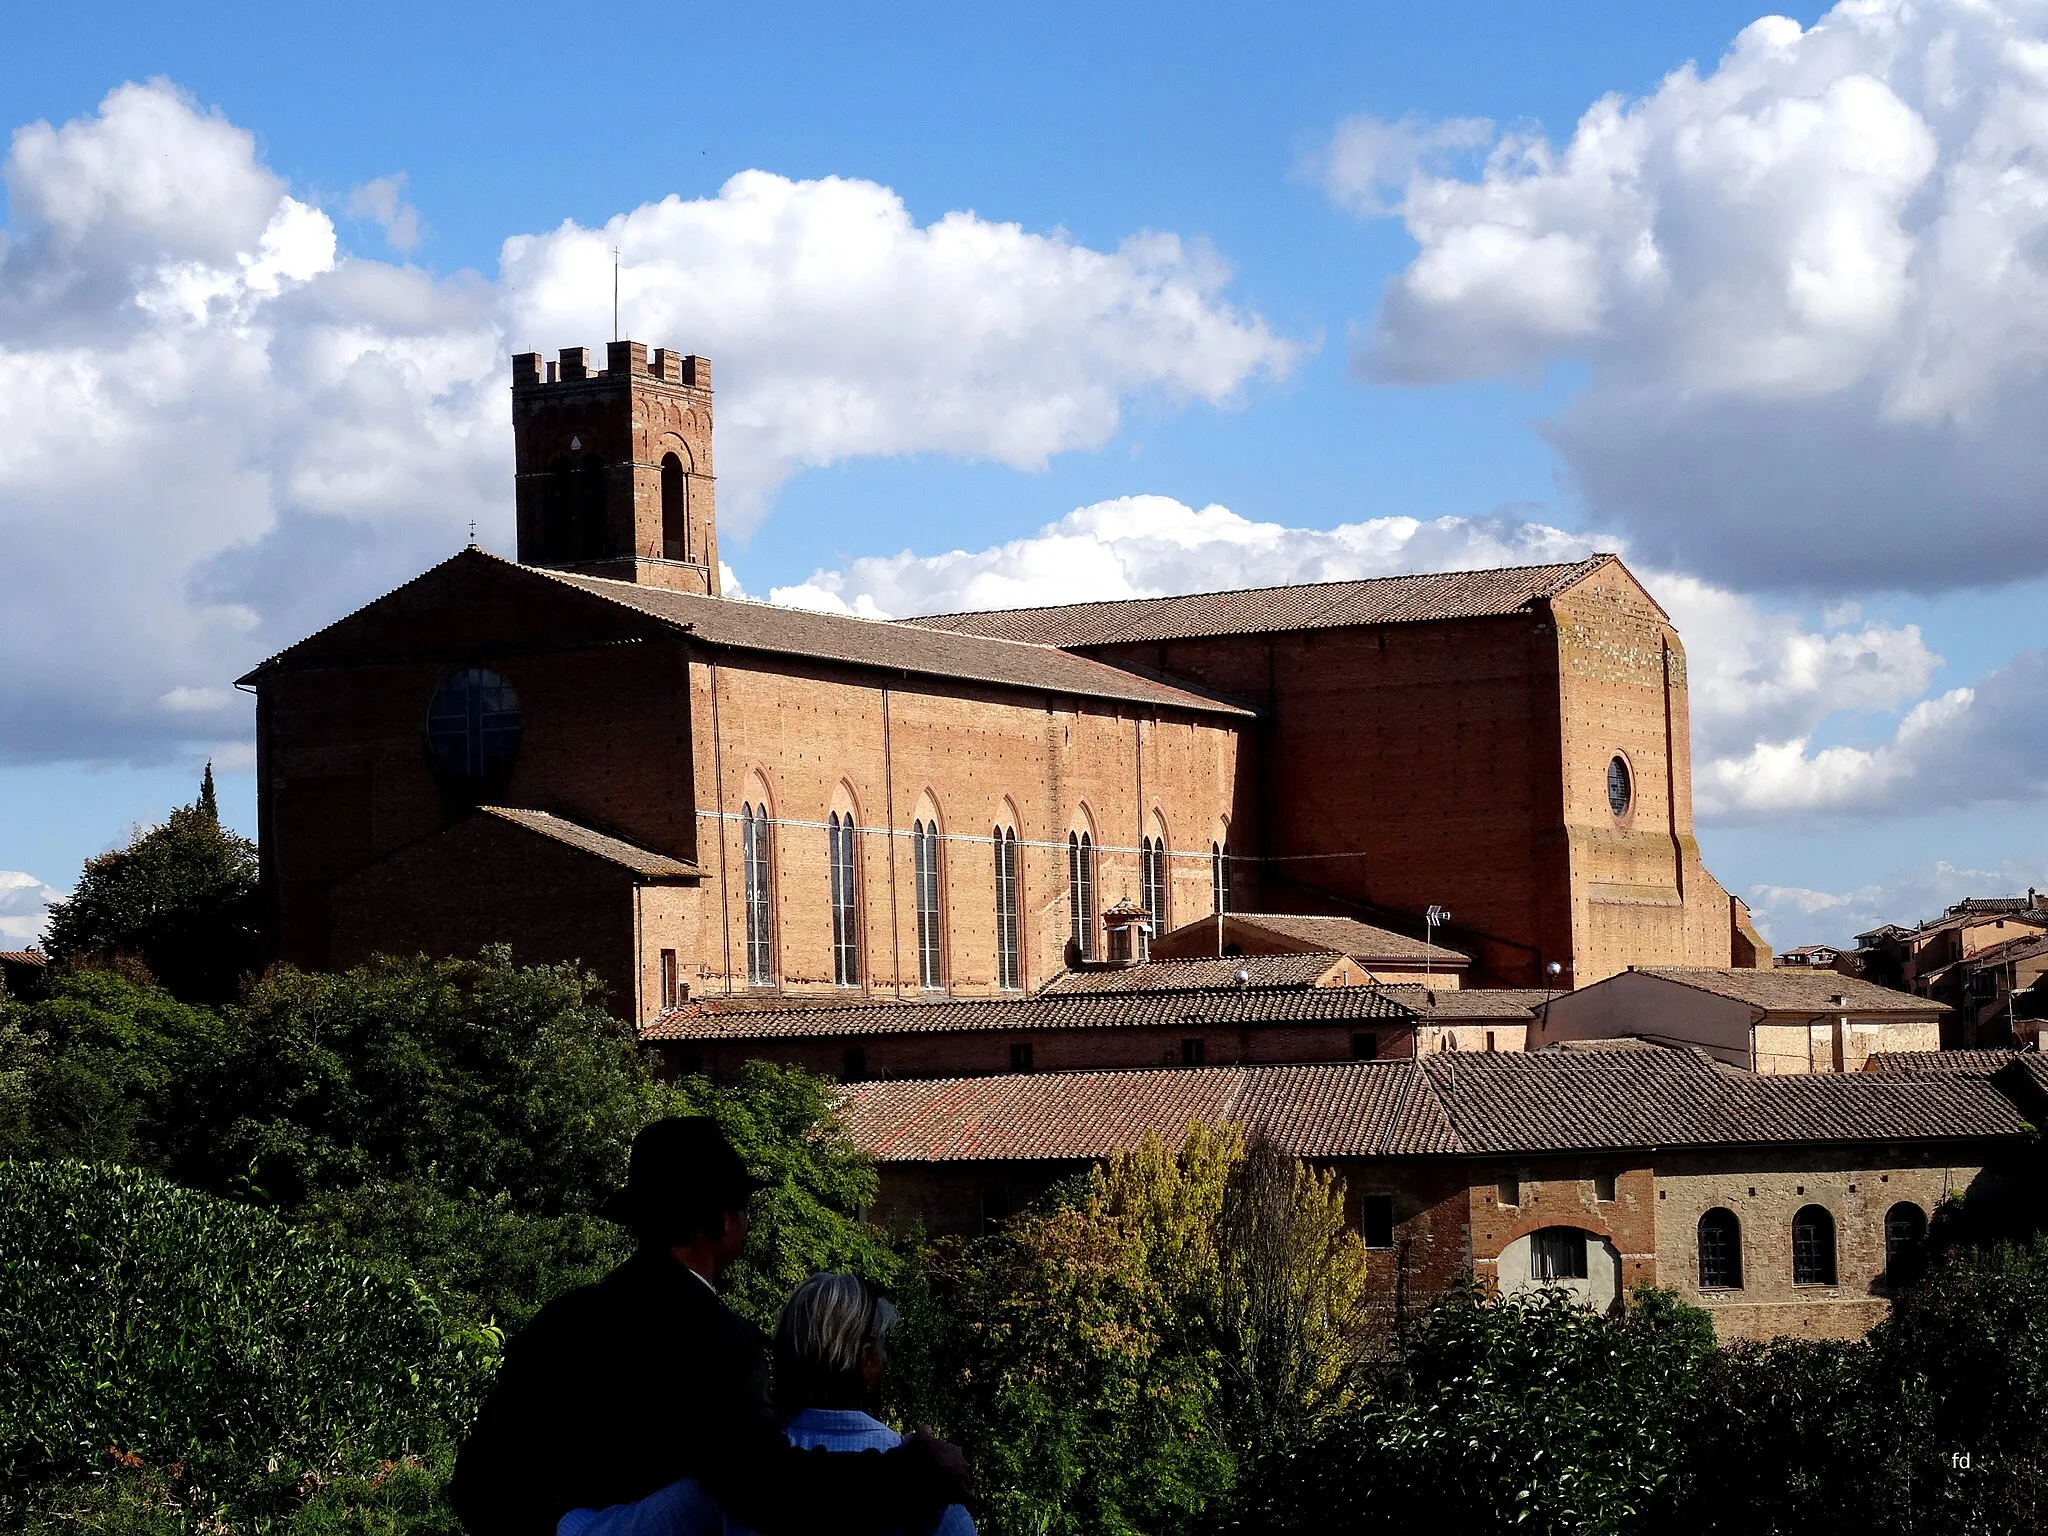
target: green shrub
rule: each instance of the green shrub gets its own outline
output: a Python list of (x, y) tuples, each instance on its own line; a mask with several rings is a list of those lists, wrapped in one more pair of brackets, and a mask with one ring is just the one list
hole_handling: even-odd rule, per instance
[(134, 1170), (75, 1164), (0, 1163), (0, 1355), (8, 1365), (8, 1390), (0, 1400), (0, 1496), (20, 1506), (39, 1488), (74, 1484), (124, 1464), (177, 1478), (186, 1502), (272, 1515), (296, 1509), (323, 1478), (445, 1449), (465, 1424), (496, 1361), (493, 1333), (456, 1334), (418, 1287), (374, 1273), (362, 1263), (292, 1231), (272, 1215), (174, 1186)]

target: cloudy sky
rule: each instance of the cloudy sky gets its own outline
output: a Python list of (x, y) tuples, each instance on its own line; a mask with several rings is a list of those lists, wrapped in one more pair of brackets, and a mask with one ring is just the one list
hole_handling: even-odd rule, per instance
[(649, 26), (644, 10), (353, 6), (308, 22), (276, 8), (43, 14), (17, 25), (0, 85), (0, 653), (0, 944), (27, 940), (82, 861), (185, 798), (211, 756), (232, 818), (253, 823), (250, 703), (229, 684), (257, 660), (477, 537), (511, 552), (507, 353), (606, 340), (615, 248), (627, 332), (716, 360), (724, 552), (749, 595), (879, 616), (1623, 553), (1677, 618), (1692, 658), (1698, 807), (1707, 859), (1782, 945), (1930, 914), (1947, 900), (2048, 882), (2048, 2), (1856, 3), (1784, 17), (1732, 5), (1575, 7), (1571, 36), (1524, 5), (896, 8), (886, 18), (791, 4)]

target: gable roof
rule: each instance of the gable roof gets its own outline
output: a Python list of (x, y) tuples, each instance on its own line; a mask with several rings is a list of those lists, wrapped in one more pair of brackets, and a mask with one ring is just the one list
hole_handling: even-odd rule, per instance
[(1867, 1057), (1863, 1072), (1903, 1075), (1948, 1075), (1991, 1077), (2020, 1055), (2014, 1049), (1957, 1049), (1926, 1051), (1874, 1051)]
[(1366, 986), (1304, 986), (1127, 993), (1093, 993), (912, 1003), (878, 1002), (786, 1007), (732, 1007), (716, 997), (692, 1002), (642, 1027), (642, 1041), (742, 1042), (799, 1038), (851, 1038), (910, 1033), (1021, 1032), (1214, 1025), (1241, 1026), (1375, 1022), (1399, 1026), (1412, 1023), (1414, 1015), (1380, 989)]
[(1307, 1157), (1507, 1155), (1671, 1147), (2005, 1139), (2030, 1136), (2033, 1129), (2011, 1100), (1988, 1080), (1973, 1077), (1757, 1076), (1725, 1072), (1701, 1052), (1648, 1048), (1640, 1051), (1447, 1054), (1391, 1062), (1027, 1074), (968, 1079), (904, 1080), (854, 1084), (840, 1091), (844, 1120), (857, 1147), (885, 1162), (1102, 1158), (1136, 1146), (1149, 1133), (1176, 1143), (1191, 1117), (1234, 1120), (1271, 1137), (1283, 1150)]
[(1534, 1020), (1546, 996), (1556, 997), (1537, 989), (1481, 988), (1437, 988), (1414, 984), (1388, 984), (1381, 989), (1425, 1020), (1444, 1023), (1481, 1022), (1529, 1023)]
[(270, 659), (239, 680), (246, 684), (303, 661), (317, 665), (323, 651), (374, 608), (441, 574), (468, 571), (570, 591), (709, 646), (1076, 697), (1106, 699), (1232, 718), (1252, 718), (1251, 710), (1053, 647), (964, 634), (954, 635), (899, 624), (677, 591), (519, 564), (472, 547)]
[(651, 851), (548, 812), (486, 805), (478, 807), (479, 813), (502, 821), (652, 879), (701, 877), (701, 870), (696, 864)]
[[(1429, 964), (1450, 971), (1466, 968), (1470, 962), (1465, 953), (1344, 916), (1231, 912), (1221, 918), (1226, 938), (1266, 937), (1306, 949), (1346, 954), (1363, 966)], [(1154, 942), (1155, 951), (1164, 941), (1184, 935), (1212, 939), (1219, 924), (1213, 915), (1181, 925)]]
[(1738, 1001), (1765, 1012), (1936, 1014), (1950, 1011), (1945, 1004), (1830, 971), (1801, 971), (1795, 968), (1766, 970), (1729, 967), (1682, 967), (1632, 966), (1627, 974), (1646, 975)]
[(38, 950), (32, 948), (20, 951), (0, 951), (0, 962), (30, 967), (46, 967), (48, 963), (47, 956)]
[(1150, 960), (1136, 965), (1062, 972), (1041, 987), (1039, 996), (1211, 991), (1246, 988), (1310, 988), (1334, 984), (1332, 978), (1348, 977), (1361, 986), (1366, 980), (1354, 962), (1341, 953), (1309, 951), (1292, 953), (1219, 958)]
[(1598, 554), (1578, 562), (1443, 573), (1418, 574), (1153, 598), (1136, 598), (1046, 607), (934, 615), (902, 621), (916, 627), (1069, 647), (1510, 615), (1530, 610), (1617, 558)]

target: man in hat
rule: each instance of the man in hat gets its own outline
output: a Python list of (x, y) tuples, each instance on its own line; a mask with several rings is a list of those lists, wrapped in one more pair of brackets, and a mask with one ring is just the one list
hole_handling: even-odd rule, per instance
[[(748, 1199), (760, 1186), (711, 1119), (692, 1117), (657, 1120), (635, 1137), (618, 1215), (639, 1240), (637, 1253), (601, 1281), (550, 1301), (514, 1341), (456, 1466), (450, 1497), (471, 1536), (552, 1536), (566, 1512), (636, 1506), (671, 1485), (690, 1478), (732, 1518), (767, 1536), (819, 1532), (880, 1533), (924, 1528), (965, 1493), (966, 1465), (956, 1448), (920, 1433), (893, 1451), (848, 1455), (794, 1448), (783, 1433), (769, 1396), (767, 1340), (721, 1301), (714, 1284), (745, 1247)], [(648, 1518), (606, 1519), (623, 1533), (662, 1523), (683, 1536), (696, 1503), (681, 1499), (670, 1512), (657, 1502), (642, 1506)]]

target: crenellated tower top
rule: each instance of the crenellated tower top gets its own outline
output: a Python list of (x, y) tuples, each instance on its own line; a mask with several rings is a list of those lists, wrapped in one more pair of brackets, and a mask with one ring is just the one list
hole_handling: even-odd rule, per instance
[(603, 371), (592, 372), (588, 347), (563, 348), (554, 362), (530, 352), (512, 357), (519, 561), (525, 563), (716, 596), (720, 591), (712, 459), (712, 393), (710, 360), (632, 341), (611, 342)]

